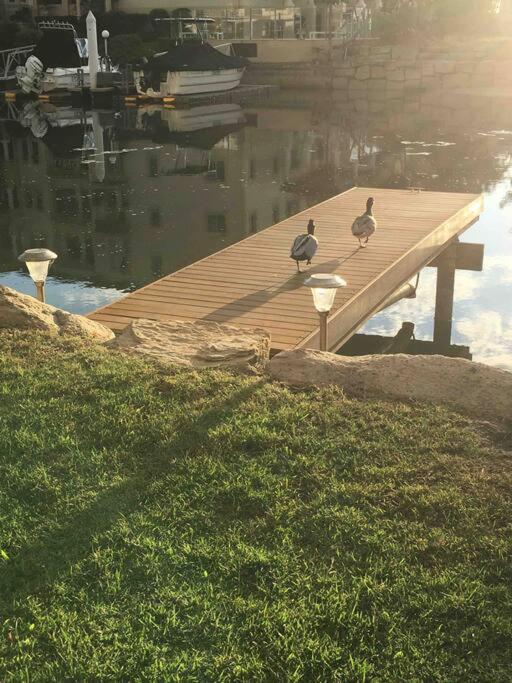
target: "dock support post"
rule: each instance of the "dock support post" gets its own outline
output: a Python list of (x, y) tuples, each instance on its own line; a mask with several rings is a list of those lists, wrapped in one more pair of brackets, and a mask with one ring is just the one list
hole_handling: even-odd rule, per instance
[(455, 276), (457, 257), (457, 244), (452, 244), (441, 256), (437, 269), (436, 297), (433, 342), (441, 350), (450, 348), (451, 342)]
[(329, 312), (319, 312), (320, 326), (320, 351), (327, 351), (327, 321)]

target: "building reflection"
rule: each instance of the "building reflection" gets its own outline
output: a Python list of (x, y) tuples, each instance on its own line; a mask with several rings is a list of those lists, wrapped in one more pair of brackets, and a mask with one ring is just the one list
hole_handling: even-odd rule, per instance
[(85, 281), (94, 285), (124, 288), (136, 287), (171, 272), (307, 207), (308, 200), (282, 190), (282, 185), (324, 163), (314, 144), (315, 132), (288, 124), (286, 130), (273, 124), (273, 119), (253, 112), (243, 112), (239, 105), (213, 105), (180, 111), (151, 107), (125, 110), (121, 115), (110, 112), (88, 113), (33, 103), (1, 123), (2, 171), (0, 193), (2, 212), (0, 222), (2, 270), (17, 269), (16, 256), (26, 248), (46, 243), (60, 254), (53, 271), (54, 276)]

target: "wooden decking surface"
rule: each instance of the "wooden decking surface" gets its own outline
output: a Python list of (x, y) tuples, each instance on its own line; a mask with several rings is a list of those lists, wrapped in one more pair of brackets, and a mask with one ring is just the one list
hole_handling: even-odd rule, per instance
[[(384, 300), (438, 254), (457, 235), (476, 219), (482, 210), (482, 197), (478, 195), (400, 190), (353, 188), (168, 276), (88, 315), (117, 332), (136, 318), (167, 320), (207, 320), (249, 327), (264, 327), (271, 333), (272, 349), (279, 350), (301, 347), (318, 348), (318, 318), (313, 306), (310, 290), (302, 285), (306, 277), (313, 272), (330, 272), (340, 274), (349, 286), (338, 291), (329, 321), (329, 347), (334, 350), (347, 340), (380, 306)], [(309, 218), (315, 219), (319, 248), (311, 266), (303, 266), (304, 273), (297, 275), (295, 263), (288, 256), (293, 237), (304, 232)], [(353, 219), (363, 212), (368, 195), (375, 198), (374, 211), (379, 227), (366, 249), (360, 249), (350, 230)]]

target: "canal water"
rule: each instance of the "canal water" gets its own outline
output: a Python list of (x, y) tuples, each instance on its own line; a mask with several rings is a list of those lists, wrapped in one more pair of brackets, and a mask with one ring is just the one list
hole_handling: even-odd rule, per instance
[[(0, 111), (0, 283), (31, 294), (34, 286), (15, 257), (25, 249), (43, 245), (59, 253), (46, 286), (48, 303), (83, 314), (199, 259), (354, 185), (394, 188), (418, 187), (441, 191), (484, 192), (485, 212), (460, 239), (484, 245), (483, 271), (457, 270), (455, 280), (451, 342), (479, 361), (512, 370), (512, 131), (508, 114), (511, 102), (500, 97), (412, 95), (398, 100), (365, 99), (332, 101), (330, 97), (284, 91), (242, 106), (234, 103), (203, 105), (185, 110), (149, 106), (118, 111), (91, 112), (31, 103), (23, 107), (5, 103)], [(417, 298), (400, 302), (371, 319), (360, 333), (393, 337), (405, 322), (413, 322), (415, 339), (430, 342), (434, 335), (436, 269), (427, 267), (420, 275)]]

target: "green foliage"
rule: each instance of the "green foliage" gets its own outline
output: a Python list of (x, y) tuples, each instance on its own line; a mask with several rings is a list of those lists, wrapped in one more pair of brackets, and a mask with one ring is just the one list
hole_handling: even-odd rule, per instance
[[(51, 340), (40, 334), (2, 332), (0, 340), (0, 680), (33, 681), (389, 681), (506, 681), (510, 674), (509, 645), (512, 634), (510, 579), (512, 488), (510, 455), (503, 452), (511, 436), (477, 432), (470, 422), (439, 408), (348, 400), (337, 390), (294, 392), (259, 377), (168, 369), (63, 338)], [(500, 437), (500, 449), (489, 443)]]
[(0, 21), (0, 50), (29, 45), (35, 42), (37, 37), (37, 32), (33, 27), (28, 24), (12, 21)]
[(125, 35), (116, 35), (109, 40), (109, 53), (114, 63), (123, 65), (128, 64), (137, 64), (144, 56), (148, 56), (147, 52), (147, 47), (140, 36), (135, 34), (129, 34)]

